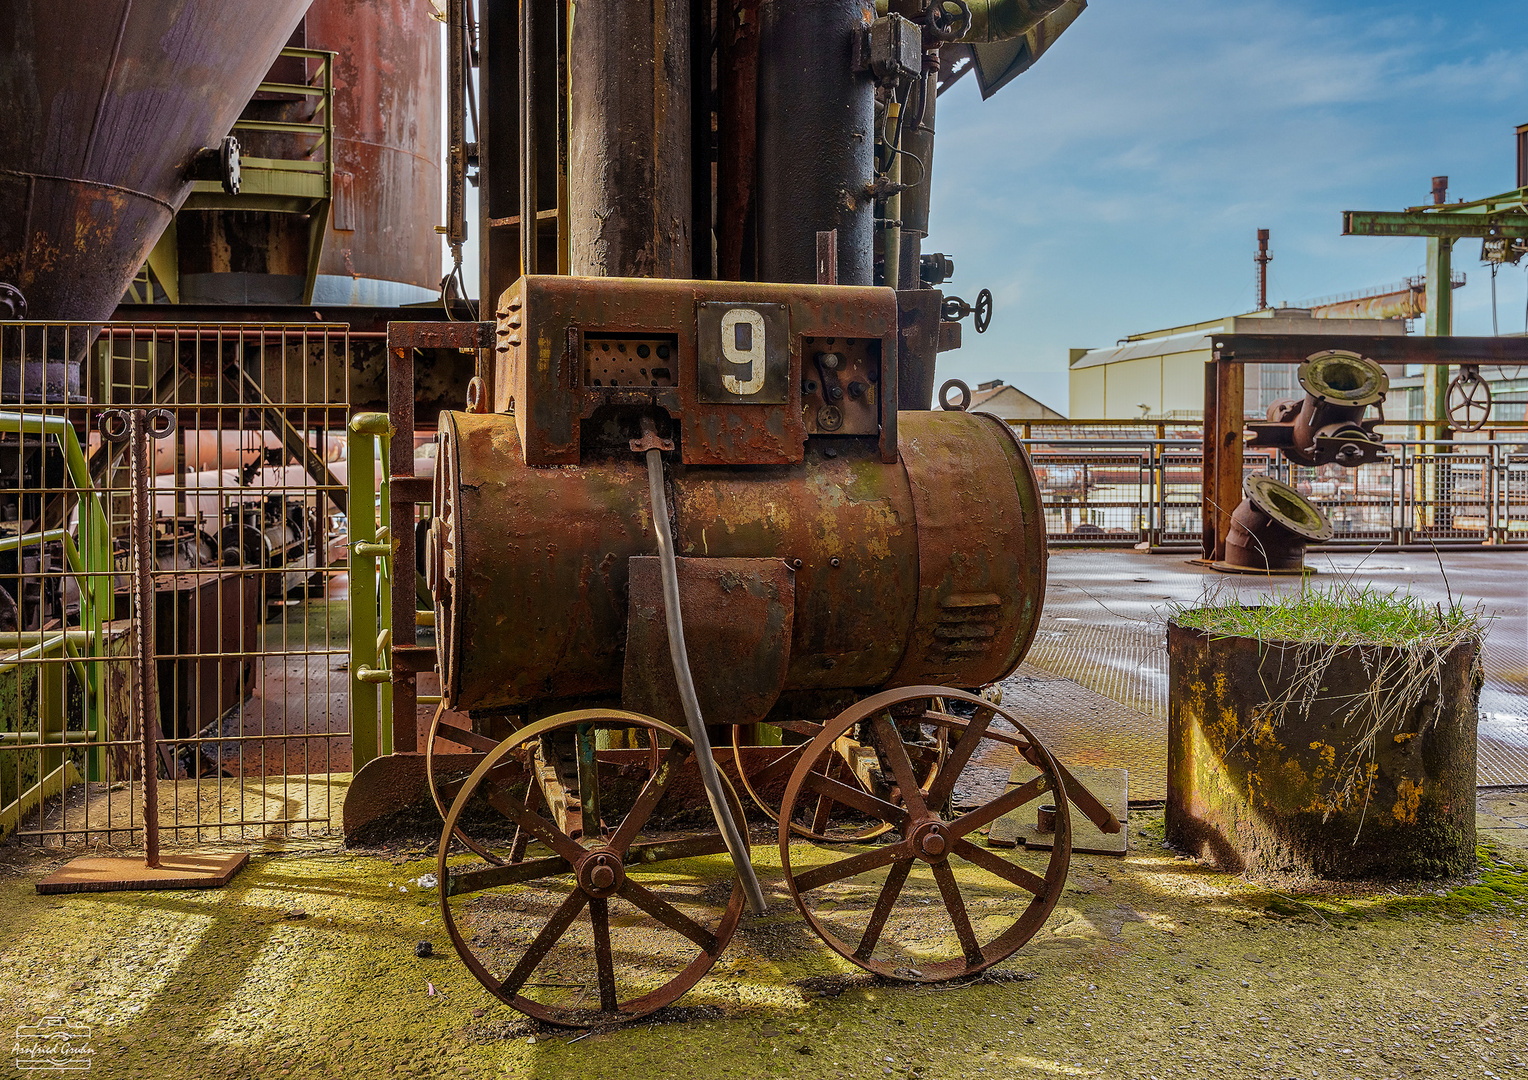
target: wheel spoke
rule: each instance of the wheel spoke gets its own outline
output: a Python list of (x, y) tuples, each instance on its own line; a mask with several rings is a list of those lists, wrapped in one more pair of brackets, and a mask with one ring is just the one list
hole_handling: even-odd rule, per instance
[(585, 849), (576, 841), (542, 817), (510, 799), (502, 789), (485, 778), (481, 791), (483, 796), (492, 806), (531, 836), (540, 841), (556, 853), (571, 862), (575, 862), (585, 854)]
[(964, 836), (1034, 799), (1052, 788), (1049, 781), (1043, 774), (1020, 786), (1010, 789), (989, 803), (955, 819), (950, 823), (949, 830), (955, 836)]
[(1045, 879), (1020, 866), (1005, 859), (962, 838), (955, 838), (950, 851), (972, 864), (1036, 895), (1041, 895), (1045, 890)]
[(889, 873), (855, 954), (861, 961), (870, 958), (910, 872), (913, 860), (909, 858), (894, 864)]
[(854, 856), (805, 871), (794, 878), (797, 892), (805, 892), (854, 875), (876, 869), (912, 855), (907, 843), (903, 841), (878, 847)]
[(436, 728), (436, 738), (465, 746), (483, 753), (492, 752), (499, 744), (499, 740), (442, 721)]
[(882, 711), (874, 720), (874, 728), (882, 744), (880, 748), (885, 757), (902, 792), (902, 796), (910, 814), (915, 818), (924, 817), (928, 811), (922, 796), (920, 785), (913, 771), (911, 762), (900, 735), (888, 714)]
[(516, 860), (512, 863), (452, 874), (446, 886), (448, 896), (462, 895), (498, 886), (520, 883), (569, 873), (572, 867), (567, 860), (558, 855), (524, 862)]
[(928, 793), (928, 805), (941, 808), (949, 800), (956, 780), (973, 755), (987, 728), (996, 714), (990, 710), (979, 710), (976, 718), (965, 726), (949, 753)]
[[(524, 859), (531, 834), (517, 823), (511, 846), (510, 862), (518, 862)], [(523, 807), (526, 813), (533, 815), (541, 795), (540, 786), (533, 779), (528, 782)]]
[(960, 942), (968, 965), (975, 966), (983, 962), (981, 948), (971, 924), (957, 883), (946, 859), (932, 864), (932, 870), (946, 908)]
[(617, 891), (619, 895), (669, 928), (689, 939), (710, 955), (716, 948), (716, 940), (713, 935), (669, 903), (628, 878)]
[[(965, 719), (950, 714), (929, 710), (924, 713), (924, 718), (937, 724), (946, 730), (959, 730), (968, 723)], [(1032, 745), (1029, 741), (1015, 734), (989, 728), (985, 733), (986, 737), (1025, 750)]]
[(800, 743), (792, 748), (748, 779), (755, 788), (761, 788), (781, 776), (789, 774), (794, 768), (798, 757), (810, 743)]
[(804, 777), (803, 786), (830, 797), (835, 801), (863, 811), (892, 824), (900, 826), (907, 821), (908, 815), (906, 810), (863, 790), (849, 786), (819, 773), (813, 772)]
[(687, 745), (675, 742), (669, 749), (654, 772), (648, 779), (634, 804), (609, 842), (609, 846), (615, 851), (623, 853), (636, 837), (673, 782), (690, 750)]
[(575, 889), (567, 898), (531, 943), (511, 972), (500, 985), (501, 992), (510, 996), (516, 995), (552, 947), (568, 929), (584, 906), (587, 896), (582, 890)]
[(602, 1012), (613, 1013), (618, 1008), (610, 933), (607, 899), (600, 897), (590, 900), (590, 913), (593, 930), (601, 1008)]

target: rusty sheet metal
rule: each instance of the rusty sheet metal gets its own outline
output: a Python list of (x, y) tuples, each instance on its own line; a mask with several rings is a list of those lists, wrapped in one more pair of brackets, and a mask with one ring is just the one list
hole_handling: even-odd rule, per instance
[(1476, 704), (1482, 677), (1476, 646), (1465, 644), (1446, 657), (1439, 681), (1365, 752), (1357, 743), (1365, 724), (1343, 720), (1397, 651), (1372, 647), (1336, 650), (1309, 712), (1291, 708), (1280, 719), (1262, 716), (1260, 707), (1288, 691), (1310, 653), (1296, 645), (1237, 637), (1217, 637), (1169, 623), (1168, 839), (1230, 871), (1293, 872), (1328, 877), (1440, 877), (1465, 872), (1475, 861)]
[[(794, 571), (779, 559), (683, 558), (677, 560), (685, 643), (703, 717), (711, 725), (752, 724), (767, 717), (785, 685), (790, 655), (795, 598)], [(630, 560), (630, 588), (622, 692), (623, 707), (672, 723), (681, 722), (684, 715), (670, 656), (658, 557), (640, 556)]]
[(229, 0), (115, 0), (19, 0), (0, 6), (0, 98), (8, 103), (6, 122), (0, 126), (0, 279), (18, 286), (27, 297), (32, 319), (107, 319), (192, 186), (186, 170), (197, 151), (224, 137), (299, 20), (308, 0), (271, 0), (256, 8)]
[[(691, 558), (781, 559), (794, 569), (795, 594), (786, 691), (860, 689), (937, 676), (956, 686), (976, 686), (1005, 675), (1019, 661), (1034, 631), (1044, 589), (1044, 543), (1037, 485), (1020, 448), (999, 422), (977, 414), (903, 414), (902, 463), (884, 464), (872, 439), (811, 439), (801, 468), (669, 466), (677, 554)], [(437, 471), (440, 487), (429, 558), (444, 695), (453, 708), (510, 708), (540, 699), (614, 697), (621, 692), (630, 559), (656, 551), (640, 458), (628, 454), (588, 461), (580, 469), (527, 467), (512, 416), (446, 412), (442, 419)], [(920, 542), (925, 515), (935, 538)]]
[[(799, 464), (808, 430), (803, 417), (804, 338), (878, 344), (882, 461), (896, 461), (897, 315), (895, 292), (881, 288), (553, 276), (523, 277), (501, 297), (498, 314), (493, 411), (515, 413), (525, 461), (532, 465), (578, 464), (590, 424), (603, 409), (657, 409), (679, 423), (682, 458), (687, 465)], [(698, 313), (704, 304), (755, 305), (759, 311), (783, 306), (790, 368), (780, 388), (785, 400), (753, 405), (744, 397), (726, 401), (705, 401), (699, 373), (703, 356), (713, 363), (718, 342), (699, 342)], [(622, 374), (615, 386), (589, 367), (588, 355), (628, 347), (652, 361)], [(764, 339), (757, 347), (772, 354), (778, 343)], [(766, 320), (761, 316), (759, 334), (767, 338)]]

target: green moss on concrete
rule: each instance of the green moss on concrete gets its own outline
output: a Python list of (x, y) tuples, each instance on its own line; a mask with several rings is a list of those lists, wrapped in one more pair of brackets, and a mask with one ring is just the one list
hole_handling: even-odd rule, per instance
[[(15, 862), (0, 885), (0, 1025), (60, 1014), (93, 1026), (94, 1076), (168, 1078), (277, 1077), (748, 1078), (975, 1080), (979, 1078), (1287, 1076), (1314, 1078), (1519, 1074), (1528, 1064), (1519, 1017), (1528, 1007), (1517, 941), (1528, 941), (1528, 909), (1515, 905), (1395, 910), (1396, 894), (1273, 892), (1161, 848), (1162, 814), (1132, 814), (1129, 858), (1077, 856), (1065, 895), (1040, 935), (985, 981), (920, 989), (875, 982), (826, 951), (783, 898), (777, 851), (755, 847), (774, 908), (762, 919), (747, 918), (718, 965), (676, 1008), (624, 1029), (585, 1035), (539, 1028), (493, 1000), (457, 962), (418, 878), (435, 869), (428, 857), (328, 853), (257, 858), (227, 889), (216, 892), (38, 897), (31, 883), (46, 867)], [(1450, 893), (1522, 877), (1528, 858), (1488, 848), (1481, 878)], [(727, 874), (726, 857), (687, 862), (685, 869), (705, 877)], [(420, 960), (412, 948), (420, 938), (434, 941), (438, 955)], [(1511, 981), (1497, 968), (1516, 963)]]

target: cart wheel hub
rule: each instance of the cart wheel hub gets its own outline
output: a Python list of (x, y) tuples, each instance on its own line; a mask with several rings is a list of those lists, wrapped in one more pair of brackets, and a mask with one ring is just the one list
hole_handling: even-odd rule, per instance
[(944, 859), (949, 847), (949, 841), (944, 823), (939, 821), (926, 821), (915, 828), (912, 837), (912, 845), (915, 852), (922, 858), (930, 862), (936, 862)]
[(619, 855), (608, 851), (597, 851), (592, 853), (581, 862), (577, 874), (580, 887), (592, 897), (608, 897), (618, 891), (625, 879), (623, 863)]

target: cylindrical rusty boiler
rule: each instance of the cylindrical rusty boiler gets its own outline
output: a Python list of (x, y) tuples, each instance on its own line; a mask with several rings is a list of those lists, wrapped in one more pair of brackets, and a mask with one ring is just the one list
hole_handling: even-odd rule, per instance
[[(677, 553), (700, 558), (778, 558), (794, 568), (794, 613), (784, 691), (854, 689), (927, 683), (974, 687), (1002, 678), (1015, 668), (1031, 642), (1044, 596), (1046, 551), (1038, 486), (1026, 456), (1006, 425), (984, 414), (917, 412), (899, 415), (899, 462), (882, 462), (872, 439), (809, 440), (802, 465), (702, 467), (669, 464)], [(440, 542), (431, 557), (447, 561), (434, 569), (437, 644), (445, 701), (455, 709), (507, 709), (537, 700), (620, 694), (628, 612), (629, 559), (656, 551), (642, 459), (636, 454), (588, 459), (579, 467), (524, 466), (514, 418), (503, 414), (442, 413), (436, 501)]]

